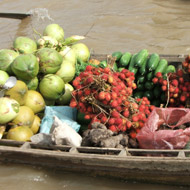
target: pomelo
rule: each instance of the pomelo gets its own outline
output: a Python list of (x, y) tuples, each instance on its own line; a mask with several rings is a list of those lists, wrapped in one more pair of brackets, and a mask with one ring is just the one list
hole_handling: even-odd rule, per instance
[(32, 130), (28, 127), (30, 126), (18, 126), (14, 127), (10, 129), (9, 130), (7, 133), (7, 134), (6, 138), (11, 140), (20, 141), (30, 141), (30, 139), (33, 135), (33, 134)]
[(35, 114), (34, 119), (32, 126), (29, 128), (32, 130), (33, 134), (36, 134), (39, 130), (41, 122), (41, 119), (36, 115)]
[(28, 88), (26, 84), (22, 81), (21, 80), (17, 80), (17, 81), (14, 87), (13, 85), (13, 88), (11, 88), (5, 92), (5, 96), (7, 96), (11, 98), (17, 100), (20, 105), (24, 105), (26, 100), (26, 97), (28, 92)]
[(28, 90), (28, 95), (27, 93), (25, 104), (23, 105), (30, 107), (33, 111), (35, 114), (44, 110), (45, 108), (45, 103), (44, 99), (41, 94), (37, 91), (33, 90)]
[(33, 110), (29, 107), (25, 106), (20, 106), (19, 112), (17, 116), (12, 120), (12, 124), (13, 123), (16, 125), (24, 125), (31, 126), (33, 124), (34, 118), (34, 114)]

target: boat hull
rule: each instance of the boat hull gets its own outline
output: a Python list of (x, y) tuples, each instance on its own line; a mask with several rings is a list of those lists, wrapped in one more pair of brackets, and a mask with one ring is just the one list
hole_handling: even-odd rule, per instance
[[(128, 180), (140, 182), (164, 184), (188, 186), (190, 181), (190, 158), (185, 155), (190, 154), (190, 150), (151, 150), (129, 149), (104, 148), (86, 147), (78, 147), (78, 148), (66, 146), (59, 146), (53, 145), (49, 146), (45, 146), (27, 142), (26, 143), (13, 141), (1, 140), (0, 153), (0, 163), (12, 163), (29, 165), (50, 168), (72, 172), (87, 173), (88, 175), (110, 177), (124, 180)], [(8, 143), (9, 145), (4, 145)]]

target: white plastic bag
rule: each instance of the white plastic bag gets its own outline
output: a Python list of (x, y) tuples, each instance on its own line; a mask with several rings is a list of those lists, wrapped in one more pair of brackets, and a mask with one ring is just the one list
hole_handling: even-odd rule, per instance
[(41, 122), (40, 129), (40, 133), (44, 133), (49, 134), (50, 132), (51, 127), (53, 123), (53, 116), (57, 116), (60, 120), (66, 123), (73, 128), (77, 132), (79, 131), (80, 127), (80, 126), (76, 121), (77, 114), (77, 110), (76, 108), (72, 108), (68, 106), (46, 106), (44, 116)]
[(52, 138), (53, 142), (57, 145), (68, 145), (77, 147), (81, 146), (82, 138), (75, 130), (66, 123), (61, 121), (58, 117), (54, 116), (54, 121), (51, 128), (50, 133), (51, 135), (52, 133)]

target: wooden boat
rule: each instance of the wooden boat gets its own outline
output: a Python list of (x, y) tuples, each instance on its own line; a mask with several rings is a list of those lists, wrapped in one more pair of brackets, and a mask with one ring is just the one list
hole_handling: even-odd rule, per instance
[[(86, 173), (90, 175), (94, 175), (118, 178), (120, 179), (137, 181), (142, 182), (166, 184), (188, 186), (190, 186), (190, 150), (159, 150), (137, 149), (133, 149), (123, 148), (125, 149), (111, 148), (85, 147), (73, 147), (62, 145), (63, 146), (37, 144), (30, 142), (21, 142), (2, 139), (0, 142), (0, 163), (13, 163), (46, 167), (73, 172), (79, 172)], [(161, 55), (161, 57), (166, 58), (170, 63), (177, 66), (185, 59), (186, 55), (178, 55), (172, 56)], [(106, 56), (99, 55), (91, 56), (100, 60), (106, 59)]]

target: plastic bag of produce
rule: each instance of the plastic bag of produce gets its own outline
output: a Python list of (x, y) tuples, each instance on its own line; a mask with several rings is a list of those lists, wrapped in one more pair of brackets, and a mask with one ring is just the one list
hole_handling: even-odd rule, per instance
[(147, 149), (183, 149), (187, 143), (190, 139), (190, 109), (180, 108), (155, 108), (150, 115), (141, 131), (137, 134), (137, 139), (139, 143), (140, 148)]
[(49, 134), (50, 132), (50, 130), (54, 120), (54, 116), (57, 116), (60, 120), (64, 122), (70, 126), (77, 132), (79, 131), (80, 127), (80, 125), (76, 122), (77, 110), (77, 109), (69, 107), (70, 106), (46, 106), (45, 109), (44, 117), (43, 117), (40, 128), (40, 133), (44, 133)]
[(68, 145), (78, 147), (80, 146), (82, 141), (82, 137), (71, 127), (65, 122), (62, 121), (55, 116), (54, 117), (54, 121), (51, 128), (50, 132), (52, 135), (52, 141), (57, 145)]

